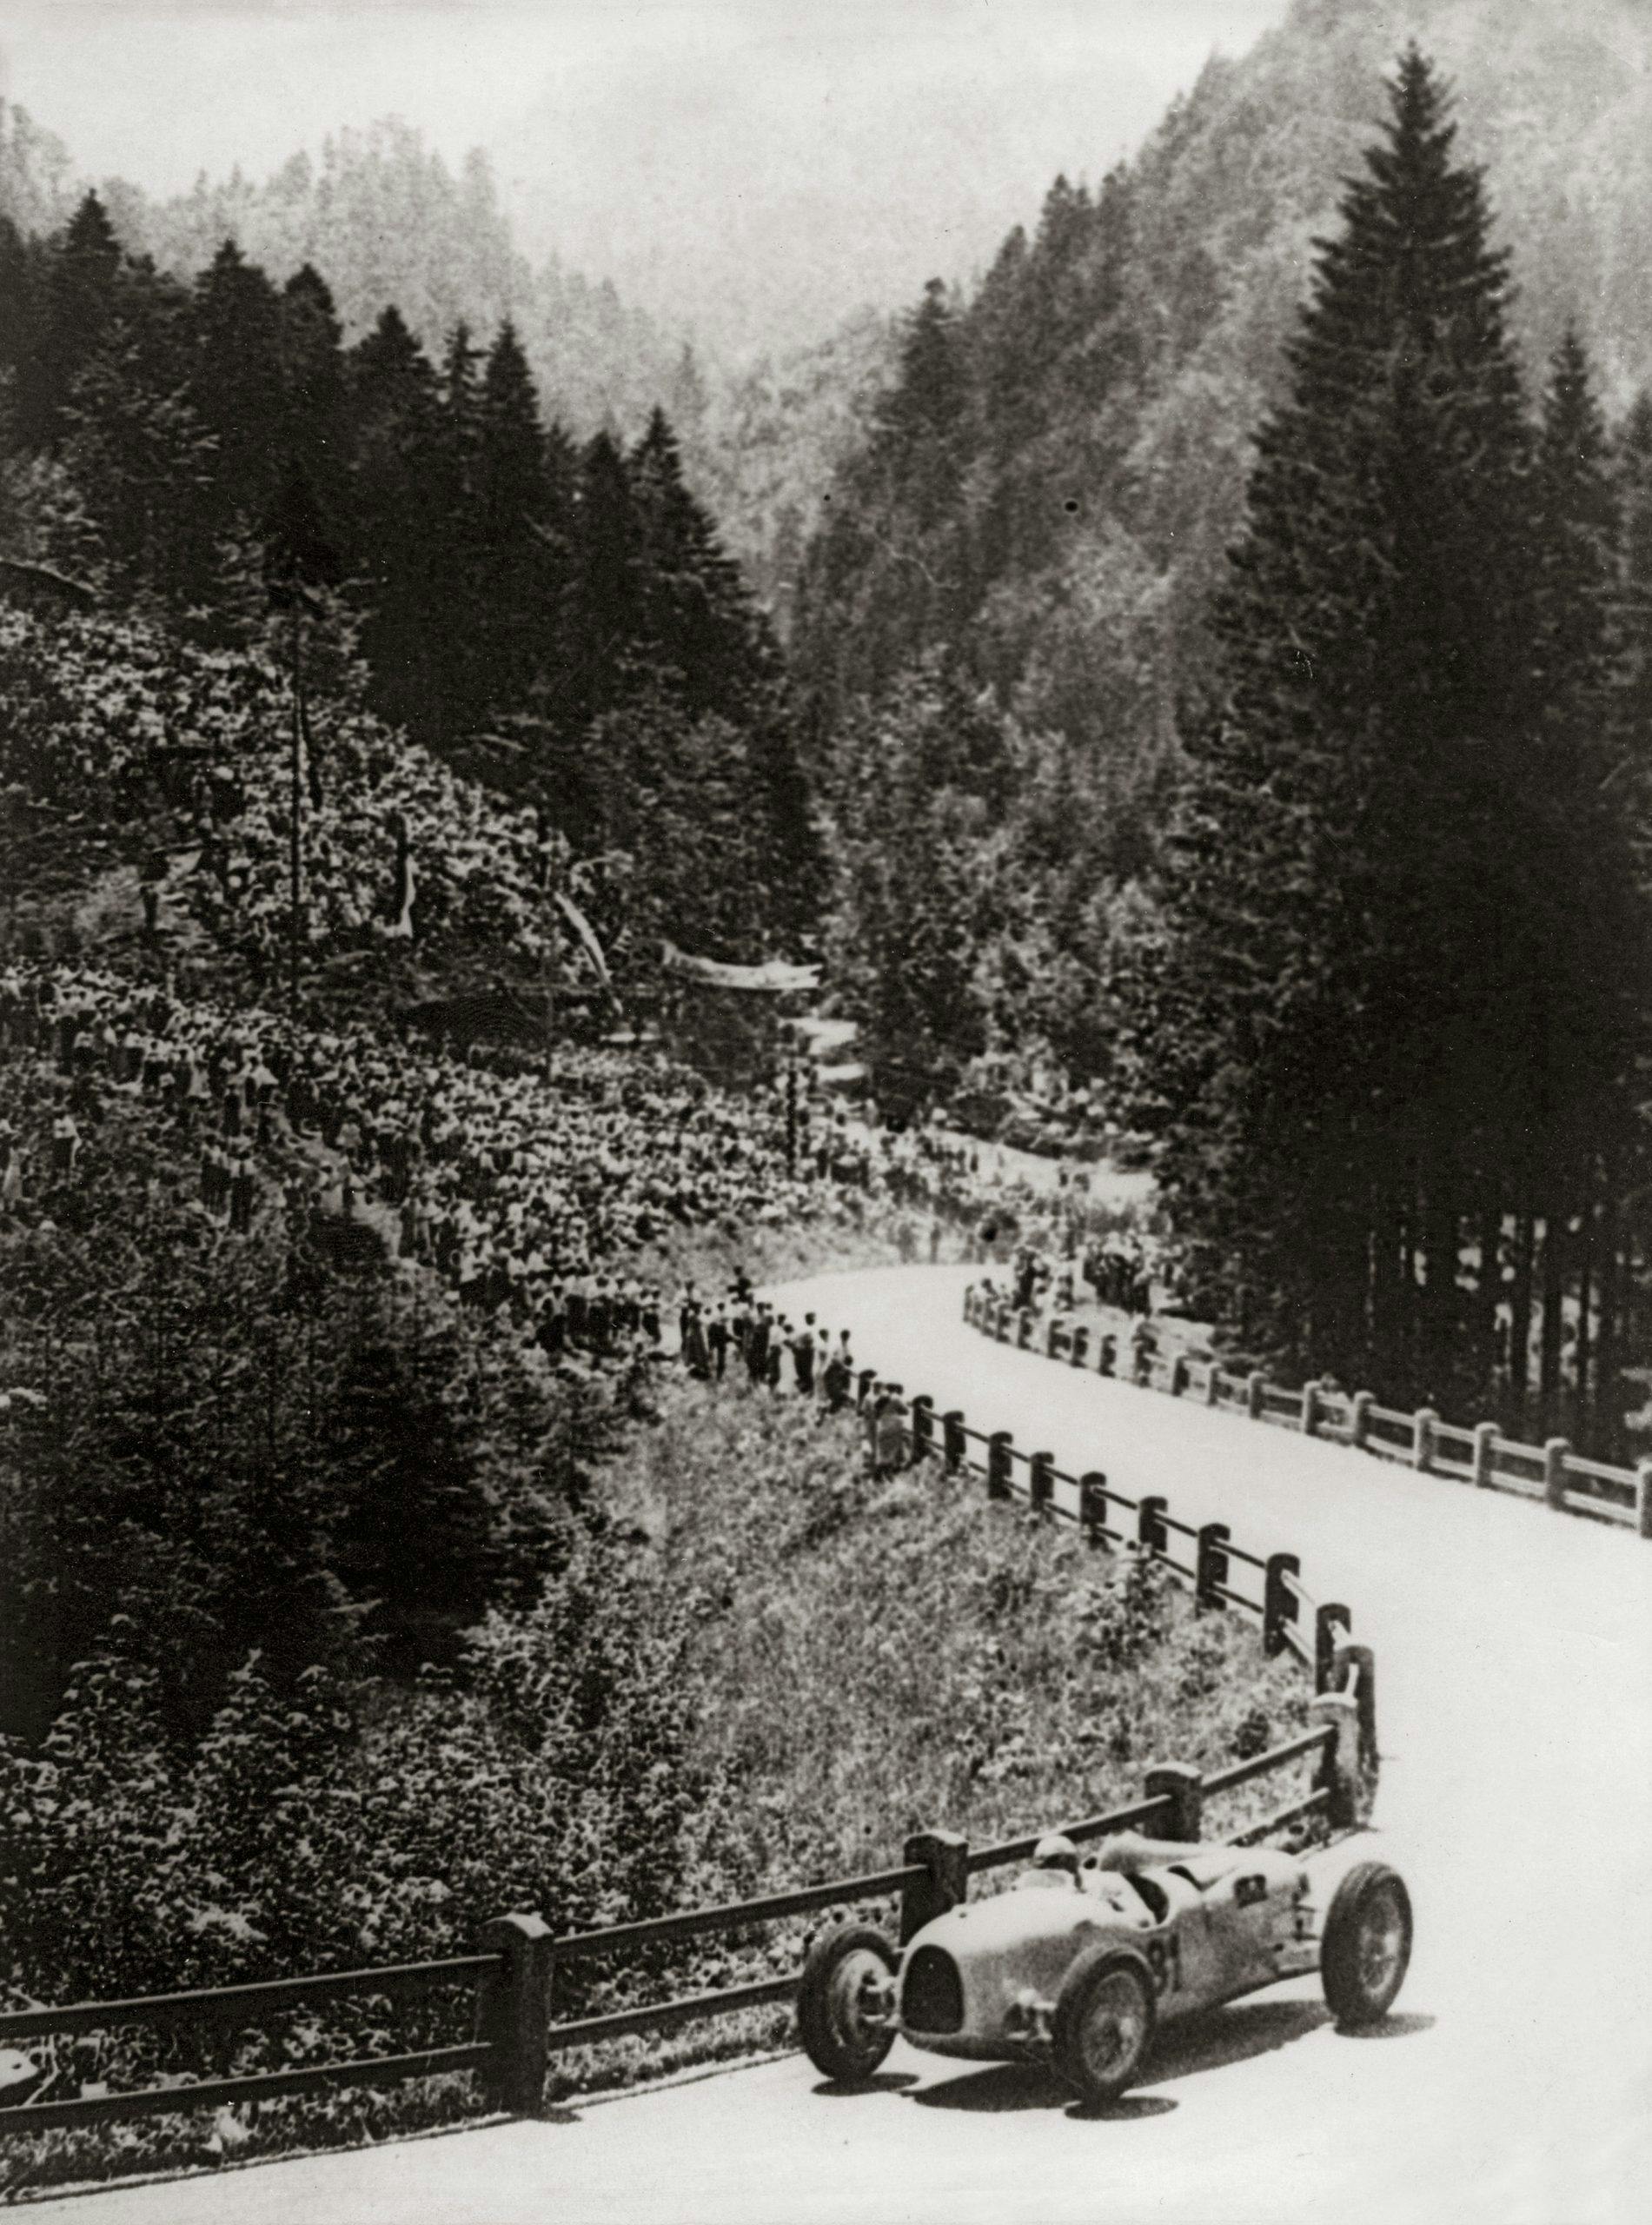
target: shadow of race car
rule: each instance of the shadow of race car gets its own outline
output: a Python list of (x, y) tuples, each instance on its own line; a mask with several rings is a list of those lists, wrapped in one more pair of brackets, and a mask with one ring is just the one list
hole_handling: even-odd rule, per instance
[(1008, 1891), (950, 1909), (919, 1929), (901, 1952), (873, 1926), (840, 1924), (813, 1944), (800, 1975), (797, 2015), (803, 2047), (816, 2068), (834, 2082), (868, 2079), (899, 2036), (931, 2053), (984, 2062), (1046, 2062), (1084, 2102), (1099, 2106), (1118, 2097), (1138, 2077), (1159, 2026), (1317, 1969), (1329, 2010), (1344, 2029), (1380, 2022), (1398, 1994), (1410, 1961), (1414, 1926), (1410, 1897), (1399, 1874), (1348, 1841), (1307, 1854), (1115, 1836), (1082, 1861), (1071, 1841), (1052, 1833)]

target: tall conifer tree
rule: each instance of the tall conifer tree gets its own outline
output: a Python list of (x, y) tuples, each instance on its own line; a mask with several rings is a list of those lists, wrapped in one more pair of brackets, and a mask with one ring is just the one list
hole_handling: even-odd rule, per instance
[(1531, 1145), (1531, 1097), (1509, 1085), (1523, 1046), (1551, 1032), (1554, 908), (1533, 893), (1569, 866), (1545, 731), (1571, 649), (1543, 654), (1543, 581), (1533, 555), (1544, 511), (1505, 313), (1508, 284), (1476, 172), (1456, 162), (1445, 96), (1429, 64), (1413, 47), (1399, 63), (1385, 134), (1346, 193), (1339, 236), (1321, 244), (1312, 296), (1290, 351), (1291, 393), (1262, 430), (1245, 531), (1218, 615), (1225, 689), (1219, 714), (1188, 738), (1193, 771), (1166, 881), (1173, 955), (1158, 990), (1181, 1031), (1163, 1062), (1174, 1093), (1158, 1104), (1167, 1192), (1203, 1263), (1207, 1294), (1251, 1335), (1320, 1365), (1366, 1370), (1406, 1395), (1462, 1396), (1488, 1318), (1459, 1262), (1477, 1242), (1487, 1282), (1496, 1279), (1505, 1216), (1530, 1211), (1544, 1150)]

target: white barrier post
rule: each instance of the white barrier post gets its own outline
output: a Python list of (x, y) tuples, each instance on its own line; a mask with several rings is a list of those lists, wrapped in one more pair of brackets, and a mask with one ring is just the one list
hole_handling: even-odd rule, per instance
[(1434, 1431), (1439, 1419), (1437, 1411), (1426, 1407), (1416, 1411), (1414, 1420), (1413, 1465), (1419, 1472), (1430, 1471), (1434, 1446)]
[(1571, 1449), (1569, 1440), (1556, 1436), (1547, 1440), (1543, 1448), (1543, 1487), (1545, 1500), (1549, 1507), (1562, 1510), (1565, 1506), (1566, 1476), (1565, 1458)]
[(1490, 1422), (1483, 1422), (1476, 1425), (1473, 1432), (1472, 1482), (1477, 1487), (1489, 1487), (1494, 1480), (1494, 1455), (1496, 1425)]

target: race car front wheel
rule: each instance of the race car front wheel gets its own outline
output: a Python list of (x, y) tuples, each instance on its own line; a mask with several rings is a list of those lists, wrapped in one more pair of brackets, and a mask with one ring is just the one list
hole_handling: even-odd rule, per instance
[(1071, 1966), (1058, 1997), (1052, 2023), (1052, 2062), (1058, 2074), (1086, 2103), (1101, 2106), (1118, 2097), (1135, 2079), (1151, 2043), (1156, 2022), (1156, 1990), (1151, 1971), (1143, 1957), (1098, 1946), (1086, 1951)]
[(817, 2069), (833, 2082), (853, 2082), (869, 2078), (886, 2057), (894, 2038), (894, 2019), (889, 2002), (899, 1955), (890, 1941), (874, 1927), (852, 1924), (836, 1927), (814, 1944), (805, 1961), (796, 2000), (799, 2032), (806, 2053)]
[(1406, 1888), (1396, 1871), (1381, 1863), (1363, 1863), (1351, 1869), (1336, 1890), (1326, 1918), (1321, 1948), (1322, 1983), (1325, 1999), (1339, 2026), (1354, 2029), (1377, 2022), (1387, 2014), (1403, 1983), (1410, 1957), (1413, 1933), (1412, 1912)]

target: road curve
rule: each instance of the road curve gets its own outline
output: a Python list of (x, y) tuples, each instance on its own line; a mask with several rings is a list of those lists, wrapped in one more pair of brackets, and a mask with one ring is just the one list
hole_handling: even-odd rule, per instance
[(1308, 1981), (1215, 2015), (1109, 2117), (1085, 2120), (1051, 2083), (1023, 2071), (945, 2064), (898, 2048), (876, 2091), (831, 2095), (799, 2056), (580, 2107), (561, 2122), (505, 2127), (41, 2205), (41, 2212), (130, 2225), (1626, 2225), (1648, 2215), (1652, 2183), (1652, 1547), (1627, 1534), (1078, 1372), (985, 1341), (958, 1318), (965, 1269), (873, 1270), (788, 1287), (783, 1297), (854, 1332), (857, 1358), (1030, 1450), (1051, 1450), (1068, 1471), (1100, 1467), (1128, 1494), (1159, 1490), (1184, 1519), (1224, 1519), (1250, 1548), (1297, 1551), (1314, 1593), (1351, 1603), (1357, 1637), (1377, 1649), (1384, 1770), (1377, 1823), (1412, 1886), (1420, 1929), (1415, 1963), (1391, 2030), (1359, 2041), (1334, 2033)]

